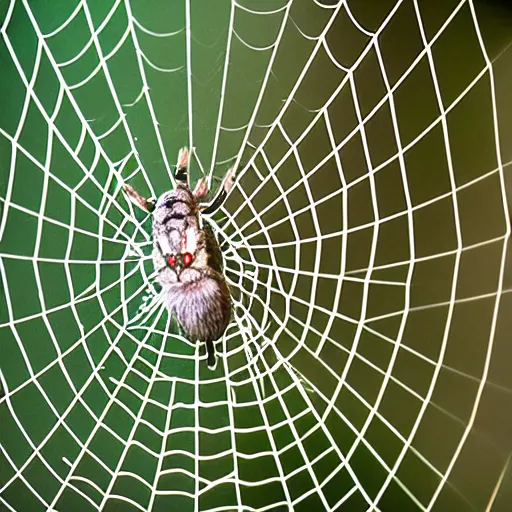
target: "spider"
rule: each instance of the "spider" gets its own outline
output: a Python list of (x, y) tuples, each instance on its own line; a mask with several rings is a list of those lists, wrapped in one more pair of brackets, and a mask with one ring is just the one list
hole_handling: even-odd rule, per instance
[(222, 254), (217, 240), (209, 224), (201, 218), (201, 214), (212, 214), (222, 206), (234, 182), (235, 168), (230, 167), (211, 203), (204, 202), (209, 194), (209, 189), (205, 177), (200, 179), (192, 191), (189, 186), (189, 150), (183, 147), (179, 152), (174, 176), (177, 183), (176, 188), (163, 193), (156, 201), (142, 197), (131, 185), (124, 184), (123, 188), (131, 199), (144, 210), (152, 214), (152, 237), (153, 247), (152, 256), (154, 268), (157, 273), (157, 280), (164, 292), (169, 313), (175, 316), (183, 331), (189, 339), (207, 343), (207, 366), (213, 370), (216, 366), (216, 358), (214, 342), (223, 335), (230, 321), (232, 310), (231, 294), (224, 275)]

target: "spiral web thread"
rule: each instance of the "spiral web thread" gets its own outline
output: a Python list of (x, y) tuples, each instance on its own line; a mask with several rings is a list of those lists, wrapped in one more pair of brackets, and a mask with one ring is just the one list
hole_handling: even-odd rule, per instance
[[(258, 4), (234, 1), (223, 6), (222, 59), (212, 64), (219, 87), (203, 100), (193, 71), (200, 49), (195, 25), (198, 15), (188, 0), (171, 17), (162, 2), (148, 18), (148, 5), (133, 1), (67, 3), (44, 12), (36, 4), (21, 0), (4, 6), (0, 33), (6, 80), (2, 80), (2, 99), (10, 94), (1, 123), (2, 208), (0, 270), (2, 286), (2, 476), (0, 500), (6, 510), (105, 510), (120, 504), (127, 510), (332, 510), (433, 510), (455, 502), (458, 510), (480, 510), (480, 503), (456, 477), (457, 464), (475, 435), (474, 424), (488, 375), (503, 286), (506, 244), (510, 232), (499, 143), (493, 70), (472, 1), (452, 2), (434, 30), (427, 26), (426, 3), (398, 1), (388, 5), (375, 31), (365, 28), (351, 3), (277, 2), (264, 12)], [(223, 353), (215, 373), (205, 370), (203, 351), (174, 332), (151, 278), (149, 220), (122, 195), (121, 184), (128, 181), (152, 197), (172, 186), (172, 161), (187, 135), (197, 172), (206, 173), (212, 186), (233, 161), (239, 167), (238, 182), (213, 225), (224, 241), (227, 277), (233, 290), (235, 317), (218, 348)], [(485, 98), (486, 157), (467, 173), (456, 154), (453, 117), (479, 94)], [(445, 190), (422, 198), (411, 178), (414, 165), (408, 156), (435, 133), (439, 136), (437, 150), (444, 163)], [(437, 114), (410, 136), (398, 95), (422, 65)], [(441, 78), (439, 49), (461, 23), (477, 69), (461, 78), (456, 91)], [(387, 61), (386, 39), (396, 19), (408, 15), (420, 47), (400, 72)], [(475, 336), (479, 362), (457, 363), (463, 344), (460, 318), (475, 315), (486, 332)], [(487, 258), (489, 269), (477, 287), (460, 286), (466, 273), (475, 271), (474, 253)], [(474, 221), (475, 200), (493, 194), (494, 211), (483, 227)], [(345, 59), (339, 57), (341, 25), (356, 41)], [(244, 54), (258, 74), (251, 83), (236, 74)], [(293, 59), (301, 64), (295, 75), (286, 66), (285, 46), (298, 39)], [(423, 229), (434, 224), (448, 243), (425, 243)], [(213, 97), (214, 123), (203, 130), (201, 112)], [(366, 96), (376, 75), (384, 92), (373, 102)], [(355, 158), (348, 149), (358, 140), (360, 175), (354, 176)], [(386, 136), (370, 123), (384, 112)], [(459, 387), (463, 396), (450, 402), (448, 387)], [(436, 292), (423, 287), (439, 271)], [(161, 55), (178, 60), (175, 66), (160, 63)], [(397, 250), (382, 254), (382, 247), (397, 246)], [(494, 483), (481, 492), (489, 498)]]

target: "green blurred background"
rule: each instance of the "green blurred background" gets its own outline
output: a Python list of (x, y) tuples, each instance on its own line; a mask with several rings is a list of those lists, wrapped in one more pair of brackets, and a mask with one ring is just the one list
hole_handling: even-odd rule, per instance
[[(298, 500), (292, 510), (367, 510), (375, 500), (378, 510), (486, 511), (497, 488), (493, 510), (505, 510), (512, 503), (510, 470), (504, 472), (512, 448), (511, 295), (505, 292), (497, 304), (496, 290), (512, 290), (510, 257), (500, 282), (511, 193), (512, 129), (512, 9), (504, 2), (418, 1), (426, 39), (431, 41), (455, 9), (457, 13), (431, 47), (437, 82), (433, 81), (426, 55), (412, 68), (424, 46), (412, 1), (352, 1), (338, 11), (310, 1), (244, 0), (238, 8), (228, 1), (132, 2), (48, 0), (0, 2), (0, 170), (1, 252), (0, 335), (3, 397), (0, 402), (2, 506), (9, 510), (145, 510), (288, 510), (287, 502)], [(135, 321), (151, 272), (148, 218), (128, 205), (119, 188), (124, 179), (146, 194), (157, 195), (170, 188), (169, 171), (181, 145), (194, 146), (193, 179), (206, 172), (219, 179), (239, 154), (241, 179), (214, 224), (226, 241), (226, 272), (236, 297), (236, 319), (227, 333), (223, 361), (213, 375), (196, 356), (197, 348), (174, 337), (165, 310), (159, 309), (143, 323)], [(291, 103), (286, 102), (333, 11), (338, 13)], [(487, 71), (464, 93), (486, 66), (470, 6), (474, 7), (483, 41), (493, 65), (494, 90)], [(401, 146), (407, 148), (401, 168), (390, 103), (381, 99), (411, 69), (392, 95)], [(447, 152), (442, 122), (411, 144), (441, 114), (434, 84), (438, 83), (451, 147)], [(362, 61), (358, 57), (392, 10), (396, 12)], [(497, 118), (503, 172), (499, 170), (495, 136)], [(309, 131), (304, 132), (330, 97), (333, 101)], [(408, 287), (389, 283), (406, 283), (413, 246), (415, 259)], [(335, 289), (342, 268), (342, 291)], [(284, 105), (287, 109), (268, 133)], [(353, 75), (343, 70), (357, 63)], [(228, 46), (229, 66), (223, 81)], [(294, 150), (289, 145), (305, 134)]]

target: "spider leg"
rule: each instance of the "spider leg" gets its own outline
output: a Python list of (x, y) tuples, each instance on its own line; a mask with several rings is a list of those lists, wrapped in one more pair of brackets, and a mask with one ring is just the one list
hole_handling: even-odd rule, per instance
[(200, 205), (202, 213), (207, 214), (211, 214), (217, 211), (223, 204), (227, 197), (227, 196), (233, 185), (235, 176), (235, 167), (231, 167), (225, 176), (215, 196), (212, 201), (208, 204), (204, 204)]
[(215, 347), (212, 341), (208, 341), (206, 342), (207, 354), (208, 354), (207, 359), (207, 366), (211, 371), (215, 370), (217, 363), (217, 359), (215, 349)]
[(197, 183), (193, 191), (193, 194), (197, 200), (199, 200), (207, 196), (209, 190), (206, 178), (202, 177)]
[(184, 147), (179, 150), (178, 156), (175, 173), (174, 174), (177, 181), (182, 184), (188, 186), (189, 176), (188, 170), (189, 164), (189, 153), (188, 148)]
[(144, 210), (150, 213), (155, 209), (155, 201), (152, 199), (147, 199), (141, 196), (132, 186), (128, 184), (124, 184), (123, 189), (134, 203)]

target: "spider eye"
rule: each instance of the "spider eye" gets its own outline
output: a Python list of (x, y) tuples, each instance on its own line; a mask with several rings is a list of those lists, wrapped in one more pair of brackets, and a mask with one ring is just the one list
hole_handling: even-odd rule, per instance
[(185, 266), (189, 266), (192, 262), (193, 260), (193, 256), (191, 253), (187, 252), (183, 254), (183, 261)]
[(167, 263), (172, 267), (175, 265), (176, 259), (174, 255), (170, 255), (167, 259)]

